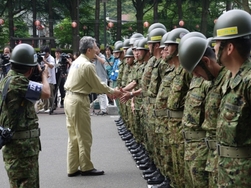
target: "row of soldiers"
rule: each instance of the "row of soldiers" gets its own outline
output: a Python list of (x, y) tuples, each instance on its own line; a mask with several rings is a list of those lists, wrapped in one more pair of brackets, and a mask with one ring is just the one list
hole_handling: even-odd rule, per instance
[(128, 39), (116, 42), (114, 48), (121, 53), (125, 53), (125, 59), (121, 60), (117, 85), (124, 94), (120, 97), (119, 110), (121, 118), (116, 121), (118, 131), (136, 162), (137, 166), (142, 170), (143, 176), (153, 188), (160, 188), (173, 187), (177, 188), (212, 187), (251, 187), (251, 125), (251, 68), (250, 55), (251, 45), (250, 41), (251, 31), (251, 16), (243, 10), (230, 10), (220, 16), (215, 25), (212, 38), (207, 38), (200, 32), (190, 32), (184, 28), (176, 28), (168, 32), (162, 23), (154, 23), (149, 27), (147, 37), (139, 33), (135, 33)]

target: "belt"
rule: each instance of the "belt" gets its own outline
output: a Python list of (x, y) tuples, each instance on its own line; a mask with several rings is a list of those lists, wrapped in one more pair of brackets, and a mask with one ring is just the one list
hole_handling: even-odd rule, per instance
[(36, 129), (34, 129), (25, 131), (21, 131), (15, 132), (12, 138), (13, 139), (24, 139), (38, 137), (40, 136), (40, 128)]
[(148, 104), (154, 104), (156, 102), (156, 98), (148, 97)]
[(204, 131), (183, 131), (182, 134), (183, 132), (183, 137), (186, 141), (197, 140), (205, 138), (206, 134), (206, 132)]
[(216, 150), (216, 140), (209, 140), (206, 138), (205, 137), (205, 141), (207, 148), (208, 146), (208, 149), (212, 150)]
[(217, 145), (217, 152), (219, 156), (227, 157), (232, 158), (251, 158), (251, 147), (233, 147), (225, 146), (218, 144)]
[(167, 116), (170, 118), (182, 118), (183, 116), (183, 111), (174, 111), (167, 109)]
[(167, 116), (167, 109), (155, 109), (154, 111), (154, 115), (157, 117)]
[(80, 95), (84, 96), (88, 96), (88, 94), (81, 93), (75, 92), (74, 92), (67, 90), (66, 93), (67, 94)]

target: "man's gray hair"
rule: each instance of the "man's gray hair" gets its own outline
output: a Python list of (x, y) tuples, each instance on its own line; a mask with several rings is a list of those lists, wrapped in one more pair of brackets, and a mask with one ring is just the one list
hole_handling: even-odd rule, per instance
[(86, 54), (86, 52), (88, 48), (92, 49), (94, 46), (96, 40), (95, 39), (95, 38), (89, 36), (85, 36), (81, 38), (79, 44), (79, 50), (81, 54)]

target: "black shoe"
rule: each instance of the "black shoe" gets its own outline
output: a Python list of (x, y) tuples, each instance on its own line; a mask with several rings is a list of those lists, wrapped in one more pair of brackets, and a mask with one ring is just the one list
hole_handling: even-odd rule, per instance
[(62, 104), (61, 103), (60, 108), (64, 108), (64, 104)]
[(133, 157), (133, 158), (135, 161), (139, 161), (147, 157), (149, 158), (150, 157), (146, 154), (144, 153), (138, 156)]
[(124, 125), (117, 127), (117, 129), (118, 131), (123, 129), (127, 129), (128, 128)]
[(146, 170), (145, 170), (142, 172), (143, 176), (147, 174), (151, 174), (157, 170), (156, 166), (155, 165), (151, 165), (150, 168), (149, 168)]
[(130, 130), (129, 132), (126, 128), (125, 130), (118, 131), (118, 133), (120, 136), (130, 133)]
[(74, 173), (68, 174), (68, 177), (73, 177), (77, 176), (81, 174), (81, 171), (79, 170)]
[(99, 111), (101, 112), (96, 113), (96, 115), (107, 115), (108, 113), (103, 111)]
[(133, 140), (129, 142), (125, 142), (125, 146), (129, 148), (131, 146), (137, 143), (135, 142), (137, 141)]
[(100, 171), (94, 168), (94, 169), (86, 171), (81, 171), (81, 175), (84, 176), (88, 176), (103, 175), (104, 173), (104, 171)]
[(149, 163), (143, 164), (138, 165), (138, 167), (140, 170), (144, 170), (148, 169), (151, 165), (151, 162), (147, 162)]
[(119, 117), (119, 119), (113, 121), (117, 122), (122, 120), (122, 117)]
[(147, 183), (151, 185), (160, 184), (165, 180), (165, 177), (163, 175), (159, 174), (159, 175), (147, 180)]
[(144, 176), (142, 177), (147, 180), (160, 175), (160, 174), (159, 170), (156, 170), (151, 173), (142, 175)]
[(135, 142), (135, 143), (129, 146), (128, 147), (129, 150), (138, 148), (139, 146), (140, 148), (140, 144), (139, 144)]
[(142, 148), (139, 146), (138, 148), (129, 150), (131, 154), (133, 154), (138, 153), (142, 151)]
[(136, 163), (137, 165), (149, 163), (150, 162), (150, 158), (147, 156), (144, 157), (144, 158), (140, 160), (136, 160)]
[(145, 154), (145, 150), (141, 150), (140, 152), (132, 154), (133, 158), (135, 157), (139, 157)]
[(131, 133), (127, 133), (129, 134), (123, 135), (121, 136), (122, 140), (126, 141), (124, 140), (128, 140), (134, 137), (133, 136)]
[(116, 126), (119, 126), (117, 127), (122, 126), (126, 124), (123, 122), (119, 123), (116, 123)]
[(171, 188), (170, 183), (171, 182), (167, 179), (165, 180), (160, 184), (153, 185), (151, 188)]

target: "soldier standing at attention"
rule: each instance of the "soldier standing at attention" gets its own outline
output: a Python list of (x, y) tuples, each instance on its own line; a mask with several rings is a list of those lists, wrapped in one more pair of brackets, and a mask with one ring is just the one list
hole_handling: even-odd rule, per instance
[(216, 45), (214, 47), (218, 62), (223, 64), (230, 72), (227, 76), (226, 81), (222, 87), (223, 98), (222, 99), (219, 110), (219, 116), (217, 120), (217, 128), (216, 135), (218, 159), (218, 187), (236, 187), (247, 188), (251, 187), (251, 178), (250, 174), (251, 168), (251, 118), (250, 114), (251, 110), (251, 68), (250, 55), (251, 45), (250, 41), (251, 31), (251, 18), (250, 14), (242, 10), (231, 10), (219, 16), (214, 28), (214, 40), (216, 40)]
[[(33, 104), (34, 100), (43, 99), (48, 99), (50, 95), (50, 87), (47, 80), (48, 74), (48, 68), (46, 64), (42, 75), (42, 82), (40, 83), (29, 81), (29, 77), (33, 74), (34, 67), (37, 67), (37, 61), (35, 51), (32, 46), (23, 43), (16, 46), (13, 50), (10, 60), (12, 66), (6, 77), (0, 82), (0, 90), (2, 91), (8, 79), (10, 79), (10, 83), (8, 89), (0, 118), (1, 125), (15, 132), (11, 142), (5, 145), (2, 150), (3, 154), (3, 159), (5, 163), (5, 168), (9, 178), (10, 187), (16, 188), (19, 187), (26, 187), (39, 188), (39, 167), (38, 158), (41, 147), (39, 136), (40, 136), (40, 131), (38, 127), (38, 118)], [(1, 91), (0, 104), (2, 101), (2, 93)]]

